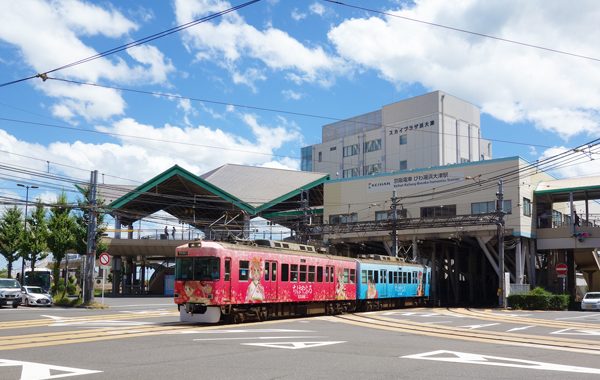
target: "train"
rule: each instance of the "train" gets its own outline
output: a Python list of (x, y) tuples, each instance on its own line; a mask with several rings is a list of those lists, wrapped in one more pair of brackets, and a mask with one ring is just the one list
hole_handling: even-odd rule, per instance
[(177, 247), (175, 272), (174, 301), (178, 306), (181, 322), (204, 323), (217, 323), (221, 321), (235, 323), (251, 320), (264, 320), (277, 317), (300, 316), (376, 310), (402, 307), (407, 302), (422, 304), (428, 301), (431, 277), (430, 267), (404, 261), (394, 257), (377, 255), (362, 255), (356, 258), (336, 256), (316, 250), (313, 246), (282, 241), (262, 240), (243, 240), (231, 242), (203, 241), (199, 240)]

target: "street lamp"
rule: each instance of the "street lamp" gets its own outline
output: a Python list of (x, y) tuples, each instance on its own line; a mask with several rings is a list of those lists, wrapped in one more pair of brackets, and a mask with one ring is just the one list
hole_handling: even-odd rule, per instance
[[(19, 184), (18, 182), (17, 186), (26, 188), (26, 195), (25, 210), (24, 227), (25, 235), (28, 239), (27, 229), (27, 225), (28, 205), (28, 197), (29, 189), (37, 189), (38, 187), (39, 186), (31, 185), (27, 185)], [(21, 277), (20, 279), (22, 283), (22, 285), (25, 285), (24, 273), (25, 265), (25, 255), (23, 255), (22, 260), (21, 273)]]

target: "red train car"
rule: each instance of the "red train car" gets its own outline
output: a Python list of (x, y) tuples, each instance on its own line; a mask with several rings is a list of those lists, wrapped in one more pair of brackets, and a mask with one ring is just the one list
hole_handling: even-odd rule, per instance
[(315, 252), (312, 246), (264, 240), (260, 241), (234, 243), (199, 241), (178, 247), (176, 253), (175, 302), (179, 308), (181, 321), (215, 323), (222, 319), (235, 322), (240, 322), (249, 319), (265, 319), (269, 316), (285, 316), (343, 312), (353, 307), (356, 294), (356, 261), (350, 258), (337, 257)]

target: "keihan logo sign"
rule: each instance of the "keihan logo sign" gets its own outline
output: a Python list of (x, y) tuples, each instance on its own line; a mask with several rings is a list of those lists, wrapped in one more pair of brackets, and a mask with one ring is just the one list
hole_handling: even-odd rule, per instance
[(456, 173), (451, 174), (447, 172), (438, 172), (422, 174), (413, 174), (394, 178), (382, 179), (378, 181), (369, 181), (367, 185), (370, 192), (389, 191), (396, 189), (417, 187), (420, 186), (425, 186), (434, 187), (440, 184), (446, 184), (459, 181), (464, 180), (464, 175)]

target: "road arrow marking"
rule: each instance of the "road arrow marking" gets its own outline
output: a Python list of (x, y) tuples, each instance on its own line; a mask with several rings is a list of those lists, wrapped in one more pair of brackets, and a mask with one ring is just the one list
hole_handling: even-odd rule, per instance
[(22, 368), (20, 380), (33, 380), (52, 379), (97, 373), (101, 372), (103, 371), (81, 369), (75, 368), (51, 365), (39, 363), (20, 361), (0, 359), (0, 367), (12, 367), (21, 366)]
[(449, 362), (495, 366), (521, 368), (537, 370), (541, 370), (558, 371), (576, 373), (600, 374), (600, 369), (596, 368), (580, 367), (556, 364), (509, 358), (484, 355), (468, 353), (440, 350), (420, 354), (403, 356), (400, 358), (427, 360)]
[(533, 327), (535, 326), (525, 326), (523, 327), (519, 327), (508, 330), (506, 331), (509, 332), (523, 330)]
[(345, 341), (332, 341), (328, 342), (289, 342), (267, 343), (241, 343), (241, 345), (257, 346), (264, 347), (274, 348), (289, 349), (297, 349), (310, 348), (329, 345), (337, 344), (341, 343), (345, 343)]

